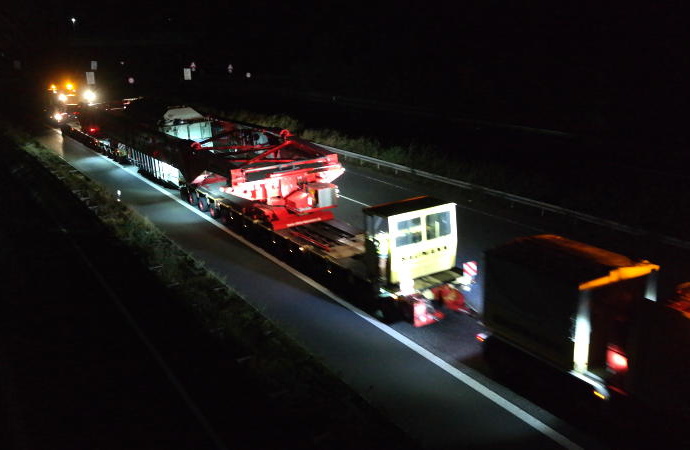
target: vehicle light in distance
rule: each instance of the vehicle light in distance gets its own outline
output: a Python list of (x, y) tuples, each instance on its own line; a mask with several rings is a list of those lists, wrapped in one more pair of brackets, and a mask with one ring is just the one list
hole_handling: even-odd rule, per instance
[(97, 97), (95, 92), (91, 90), (86, 90), (83, 94), (83, 98), (89, 103), (93, 103), (96, 99), (96, 97)]

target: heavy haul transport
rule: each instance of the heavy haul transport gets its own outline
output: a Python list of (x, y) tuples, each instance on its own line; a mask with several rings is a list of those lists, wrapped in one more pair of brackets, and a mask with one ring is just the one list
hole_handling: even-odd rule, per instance
[(677, 297), (669, 301), (656, 300), (656, 283), (659, 266), (645, 261), (634, 261), (625, 256), (555, 235), (540, 235), (518, 239), (485, 252), (484, 271), (484, 300), (483, 323), (493, 336), (556, 367), (590, 384), (598, 397), (607, 398), (613, 394), (630, 395), (654, 407), (669, 410), (690, 412), (690, 298), (688, 286), (681, 286)]
[[(462, 293), (469, 290), (474, 278), (455, 267), (458, 238), (455, 204), (425, 196), (364, 208), (364, 230), (334, 218), (332, 211), (338, 200), (338, 188), (333, 182), (344, 172), (337, 155), (283, 130), (268, 129), (202, 115), (187, 107), (146, 108), (144, 102), (134, 101), (127, 106), (88, 108), (79, 113), (80, 130), (64, 124), (62, 132), (120, 161), (136, 164), (142, 174), (179, 191), (183, 199), (259, 246), (367, 310), (391, 320), (403, 318), (418, 327), (437, 322), (450, 312), (469, 312)], [(605, 400), (616, 394), (630, 396), (656, 408), (690, 414), (690, 285), (681, 287), (673, 300), (655, 299), (659, 266), (551, 234), (520, 238), (485, 252), (482, 323), (486, 330), (480, 337), (492, 336), (590, 385), (595, 395)]]
[(338, 187), (332, 182), (344, 172), (336, 154), (295, 136), (286, 130), (269, 130), (217, 118), (206, 117), (187, 107), (160, 107), (140, 100), (126, 105), (83, 108), (79, 115), (81, 132), (64, 125), (63, 131), (120, 160), (135, 164), (143, 174), (179, 191), (183, 199), (282, 259), (339, 292), (367, 300), (359, 305), (382, 314), (388, 319), (405, 319), (417, 327), (440, 321), (448, 311), (469, 312), (465, 305), (463, 291), (468, 290), (473, 280), (456, 267), (457, 236), (455, 204), (425, 196), (364, 208), (364, 231), (337, 219), (332, 212), (338, 202)]

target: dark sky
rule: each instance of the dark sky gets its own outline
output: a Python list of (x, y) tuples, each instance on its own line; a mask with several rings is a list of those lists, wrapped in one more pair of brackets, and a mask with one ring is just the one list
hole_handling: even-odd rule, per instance
[[(647, 2), (542, 2), (515, 2), (492, 0), (464, 2), (403, 1), (391, 2), (363, 1), (191, 1), (186, 3), (117, 1), (85, 2), (31, 1), (2, 6), (3, 48), (15, 47), (25, 52), (28, 47), (51, 48), (63, 37), (106, 38), (168, 36), (186, 44), (169, 52), (218, 70), (231, 60), (250, 71), (288, 78), (309, 86), (366, 97), (373, 93), (411, 103), (437, 98), (472, 109), (499, 110), (513, 116), (520, 113), (551, 115), (553, 110), (587, 111), (586, 123), (604, 119), (593, 116), (638, 115), (637, 122), (683, 107), (687, 102), (688, 56), (687, 9), (681, 1)], [(78, 19), (75, 30), (68, 20), (72, 15)]]

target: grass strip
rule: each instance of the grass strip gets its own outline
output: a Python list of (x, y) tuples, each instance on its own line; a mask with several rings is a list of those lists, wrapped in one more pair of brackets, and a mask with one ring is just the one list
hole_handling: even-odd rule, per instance
[(279, 328), (243, 299), (217, 275), (174, 243), (148, 220), (139, 215), (30, 136), (18, 129), (3, 123), (6, 136), (61, 180), (66, 187), (80, 197), (117, 238), (121, 241), (149, 267), (156, 267), (156, 273), (161, 283), (173, 291), (213, 338), (233, 348), (240, 348), (247, 356), (242, 366), (270, 392), (279, 393), (281, 403), (290, 413), (299, 415), (313, 437), (315, 448), (360, 448), (375, 447), (418, 448), (412, 440), (345, 384), (316, 358), (310, 354), (294, 339)]

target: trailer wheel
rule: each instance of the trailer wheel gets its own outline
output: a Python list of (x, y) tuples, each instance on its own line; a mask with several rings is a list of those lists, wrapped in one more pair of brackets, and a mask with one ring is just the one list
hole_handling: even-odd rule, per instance
[(194, 191), (189, 191), (188, 194), (187, 199), (188, 203), (194, 206), (197, 205), (198, 199), (199, 198), (197, 193)]
[(189, 191), (187, 187), (181, 187), (179, 188), (180, 196), (184, 201), (188, 201)]
[(387, 298), (383, 298), (380, 303), (380, 307), (383, 319), (382, 318), (382, 322), (386, 324), (392, 324), (403, 321), (403, 316), (397, 304), (392, 300)]
[(229, 214), (230, 214), (228, 210), (227, 209), (217, 208), (217, 220), (223, 224), (224, 225), (228, 226), (230, 221)]
[(206, 197), (202, 196), (198, 196), (197, 206), (200, 211), (205, 212), (209, 209), (209, 205), (208, 200)]
[(210, 205), (209, 206), (209, 212), (212, 218), (217, 219), (215, 220), (220, 220), (221, 212), (220, 208), (214, 205), (216, 204), (212, 204)]

